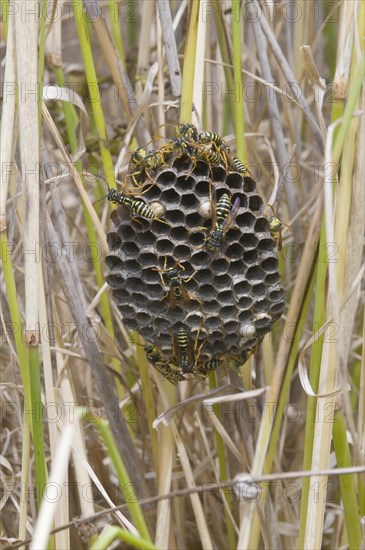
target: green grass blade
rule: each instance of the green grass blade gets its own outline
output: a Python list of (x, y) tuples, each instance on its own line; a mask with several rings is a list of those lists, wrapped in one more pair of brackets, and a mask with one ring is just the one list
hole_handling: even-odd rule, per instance
[[(131, 495), (131, 482), (126, 469), (122, 458), (119, 453), (113, 436), (108, 423), (100, 418), (95, 418), (95, 423), (100, 433), (116, 472), (119, 481), (119, 485), (128, 506), (131, 516), (140, 535), (151, 543), (149, 532), (141, 509), (138, 503), (137, 496), (134, 494)], [(87, 416), (88, 421), (90, 421), (90, 413)]]
[[(241, 58), (242, 54), (241, 36), (242, 22), (241, 18), (236, 15), (233, 15), (232, 20), (233, 48), (234, 81), (238, 91), (238, 96), (234, 103), (234, 115), (236, 139), (236, 148), (237, 156), (247, 165), (247, 151), (244, 134), (245, 129), (244, 120), (243, 93), (242, 66)], [(237, 14), (240, 12), (240, 0), (232, 0), (232, 13)]]
[(84, 63), (90, 98), (96, 127), (98, 134), (98, 138), (104, 171), (106, 179), (110, 188), (116, 188), (114, 176), (113, 162), (109, 148), (105, 122), (101, 101), (101, 96), (98, 84), (98, 80), (94, 64), (91, 46), (91, 38), (85, 23), (85, 14), (83, 4), (77, 0), (72, 0), (73, 9), (80, 42), (80, 46)]
[(184, 59), (181, 99), (180, 108), (180, 122), (190, 122), (192, 113), (193, 101), (193, 88), (195, 65), (196, 47), (198, 27), (199, 2), (191, 2), (191, 11), (187, 38)]
[(157, 547), (154, 545), (147, 539), (141, 537), (137, 537), (123, 529), (119, 527), (111, 526), (107, 526), (94, 543), (91, 545), (90, 550), (103, 550), (109, 548), (112, 543), (119, 539), (125, 543), (129, 547), (145, 550), (157, 550)]
[[(353, 475), (340, 475), (339, 479), (341, 490), (346, 528), (349, 546), (351, 550), (357, 549), (361, 547), (362, 535), (358, 503), (356, 495), (355, 481)], [(342, 410), (335, 411), (333, 423), (333, 441), (336, 455), (337, 467), (342, 468), (353, 466), (347, 436), (346, 425)]]

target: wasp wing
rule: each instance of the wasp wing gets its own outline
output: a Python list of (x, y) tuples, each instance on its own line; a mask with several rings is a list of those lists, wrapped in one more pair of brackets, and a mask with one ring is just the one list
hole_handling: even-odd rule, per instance
[(237, 197), (235, 200), (229, 215), (228, 215), (227, 219), (223, 222), (222, 227), (223, 234), (225, 234), (229, 229), (237, 215), (238, 211), (240, 207), (240, 199)]
[(178, 298), (176, 296), (174, 288), (170, 288), (169, 293), (169, 309), (173, 309), (176, 305), (177, 303), (181, 303), (182, 302), (184, 306), (188, 305), (191, 299), (187, 291), (183, 287), (181, 284), (180, 288), (180, 292), (182, 297)]

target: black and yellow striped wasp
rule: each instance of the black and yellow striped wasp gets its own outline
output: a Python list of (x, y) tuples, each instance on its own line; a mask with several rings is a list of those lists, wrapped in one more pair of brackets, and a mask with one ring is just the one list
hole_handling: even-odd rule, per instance
[(269, 220), (270, 228), (270, 232), (275, 244), (276, 249), (279, 251), (282, 249), (282, 230), (283, 224), (290, 229), (290, 226), (281, 221), (277, 216), (272, 205), (268, 204), (272, 211), (272, 215)]
[(216, 253), (222, 251), (224, 239), (224, 235), (227, 233), (235, 219), (240, 207), (240, 200), (237, 196), (232, 207), (230, 196), (225, 192), (218, 201), (215, 208), (211, 196), (212, 210), (213, 215), (212, 218), (212, 228), (209, 235), (206, 239), (206, 246), (209, 251)]
[(179, 123), (176, 127), (176, 137), (179, 138), (183, 138), (189, 141), (193, 141), (193, 142), (197, 141), (199, 137), (199, 133), (198, 130), (195, 125), (194, 125), (190, 123)]
[(173, 340), (174, 356), (174, 362), (183, 373), (195, 373), (196, 368), (198, 363), (201, 350), (205, 342), (204, 339), (199, 346), (198, 343), (199, 336), (201, 328), (199, 329), (196, 335), (195, 340), (193, 345), (184, 327), (180, 325), (176, 334)]
[(137, 168), (142, 165), (143, 165), (144, 160), (148, 154), (149, 153), (145, 147), (139, 147), (131, 154), (129, 163), (128, 170), (131, 173)]
[(205, 161), (209, 166), (218, 166), (222, 163), (222, 159), (220, 155), (212, 150), (198, 144), (194, 147), (192, 147), (193, 151), (192, 153), (197, 159)]
[(132, 180), (135, 185), (139, 183), (143, 178), (144, 167), (145, 159), (149, 153), (145, 147), (139, 147), (131, 154), (128, 169), (128, 174)]
[(228, 158), (229, 154), (233, 156), (228, 146), (222, 137), (218, 134), (214, 132), (208, 131), (204, 131), (199, 133), (198, 139), (199, 143), (207, 145), (211, 143), (212, 147), (209, 151), (215, 155), (216, 160), (215, 165), (220, 164), (224, 164), (227, 170), (229, 166)]
[(281, 252), (282, 246), (282, 233), (281, 235), (282, 225), (283, 225), (280, 219), (274, 215), (272, 215), (269, 220), (270, 226), (270, 232), (275, 244), (276, 249)]
[(160, 146), (159, 152), (163, 155), (169, 155), (174, 153), (178, 153), (181, 155), (185, 154), (189, 157), (192, 151), (192, 146), (198, 139), (199, 132), (195, 125), (188, 123), (178, 123), (175, 129), (176, 136), (170, 139), (169, 139), (167, 143), (161, 147)]
[(228, 360), (228, 364), (230, 368), (237, 369), (241, 366), (245, 364), (252, 355), (258, 350), (259, 342), (256, 343), (256, 344), (249, 349), (245, 350), (242, 350), (240, 353), (236, 354), (231, 354)]
[(171, 359), (166, 358), (161, 355), (160, 351), (156, 345), (152, 344), (146, 344), (144, 347), (147, 359), (156, 369), (163, 376), (175, 385), (177, 381), (181, 381), (185, 379), (183, 374), (179, 371), (170, 366), (171, 364)]
[(194, 171), (198, 160), (204, 161), (208, 165), (210, 169), (215, 166), (222, 164), (222, 159), (219, 154), (198, 141), (189, 140), (187, 137), (179, 137), (177, 138), (172, 138), (167, 145), (161, 148), (168, 152), (173, 152), (188, 156), (193, 162), (193, 167), (190, 174)]
[[(222, 154), (220, 147), (224, 145), (229, 149), (222, 137), (215, 133), (207, 131), (199, 132), (197, 128), (193, 124), (187, 123), (179, 123), (176, 128), (176, 138), (171, 139), (167, 147), (177, 152), (188, 155), (194, 161), (194, 170), (197, 160), (202, 160), (206, 162), (210, 168), (219, 165), (223, 163), (228, 169), (227, 154)], [(215, 147), (207, 147), (212, 144)]]
[[(185, 305), (192, 299), (184, 287), (183, 284), (190, 281), (196, 273), (195, 271), (186, 279), (181, 278), (180, 273), (184, 272), (185, 268), (178, 262), (172, 267), (166, 270), (167, 262), (167, 257), (165, 257), (164, 268), (163, 270), (155, 269), (159, 272), (162, 283), (170, 287), (170, 289), (164, 297), (169, 297), (169, 307), (173, 307), (175, 305), (180, 303)], [(193, 299), (199, 301), (195, 296)]]
[(193, 372), (194, 362), (193, 351), (190, 344), (187, 333), (183, 327), (179, 327), (178, 331), (177, 336), (174, 342), (175, 345), (174, 352), (179, 368), (185, 373)]
[(153, 149), (149, 151), (144, 147), (139, 147), (132, 153), (129, 164), (128, 173), (132, 179), (134, 184), (138, 184), (146, 178), (153, 179), (151, 175), (150, 171), (156, 170), (165, 163), (164, 155), (159, 151)]
[(250, 173), (248, 169), (238, 158), (233, 156), (232, 163), (232, 168), (236, 171), (243, 176), (247, 176)]
[(214, 132), (208, 131), (204, 131), (199, 133), (198, 138), (199, 142), (206, 144), (213, 143), (218, 150), (224, 141), (222, 137), (216, 133)]
[(200, 143), (207, 144), (211, 143), (214, 147), (216, 152), (220, 157), (223, 164), (225, 164), (226, 168), (230, 168), (245, 176), (249, 174), (248, 168), (236, 157), (234, 155), (228, 145), (221, 136), (214, 132), (207, 131), (199, 132), (198, 140)]
[(168, 140), (167, 144), (160, 147), (159, 152), (165, 155), (170, 155), (174, 153), (178, 153), (180, 155), (185, 155), (190, 156), (192, 151), (191, 143), (187, 138), (183, 137), (175, 137)]
[[(220, 135), (211, 131), (203, 131), (197, 134), (193, 133), (189, 133), (187, 128), (185, 131), (186, 138), (190, 135), (195, 137), (191, 140), (197, 142), (199, 147), (197, 156), (205, 160), (211, 165), (216, 166), (222, 163), (225, 165), (226, 169), (230, 168), (238, 172), (242, 175), (248, 175), (249, 172), (246, 166), (236, 157), (234, 155), (228, 145)], [(212, 145), (212, 148), (208, 149), (203, 145)]]
[(164, 155), (158, 151), (152, 149), (146, 157), (144, 162), (146, 171), (149, 169), (153, 170), (157, 170), (160, 166), (164, 165), (165, 163)]
[(213, 143), (218, 149), (224, 139), (216, 133), (209, 131), (205, 131), (199, 132), (196, 126), (190, 123), (179, 123), (176, 128), (176, 137), (183, 137), (189, 141), (198, 142), (202, 144), (209, 144)]
[(111, 203), (120, 204), (128, 207), (133, 214), (144, 218), (151, 219), (155, 218), (154, 212), (150, 209), (146, 202), (141, 199), (130, 196), (116, 190), (113, 188), (108, 191), (107, 198)]
[(248, 176), (249, 172), (248, 168), (236, 157), (235, 157), (233, 153), (227, 144), (222, 140), (219, 146), (219, 152), (222, 159), (225, 165), (230, 168), (236, 171), (243, 176)]
[(167, 222), (155, 216), (154, 212), (151, 209), (146, 202), (139, 198), (136, 198), (117, 191), (116, 189), (112, 188), (111, 190), (110, 188), (106, 197), (111, 203), (123, 205), (129, 208), (131, 213), (133, 214), (132, 219), (136, 216), (139, 216), (146, 219), (156, 220), (162, 223), (169, 225)]
[(198, 363), (196, 370), (196, 375), (200, 377), (205, 377), (211, 372), (222, 366), (224, 362), (222, 359), (213, 357), (205, 361)]

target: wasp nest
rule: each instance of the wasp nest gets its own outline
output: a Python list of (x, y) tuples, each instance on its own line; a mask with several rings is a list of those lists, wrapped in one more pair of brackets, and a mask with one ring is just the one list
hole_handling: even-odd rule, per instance
[[(148, 171), (144, 184), (139, 188), (144, 194), (131, 196), (119, 194), (124, 200), (110, 199), (122, 203), (111, 215), (115, 227), (108, 235), (110, 252), (106, 259), (109, 272), (107, 277), (126, 327), (137, 331), (148, 343), (146, 349), (149, 360), (171, 381), (184, 379), (187, 373), (204, 376), (210, 370), (225, 363), (235, 367), (243, 364), (282, 313), (284, 306), (284, 293), (281, 285), (274, 239), (271, 234), (269, 221), (263, 214), (263, 202), (256, 190), (255, 181), (249, 176), (230, 169), (223, 162), (213, 166), (209, 161), (209, 157), (197, 160), (184, 152), (180, 154), (172, 153), (157, 170)], [(217, 227), (221, 229), (220, 239), (214, 239), (214, 231)]]

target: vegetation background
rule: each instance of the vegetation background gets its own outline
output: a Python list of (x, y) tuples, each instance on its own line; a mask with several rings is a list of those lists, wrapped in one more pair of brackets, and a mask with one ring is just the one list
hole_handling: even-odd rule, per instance
[[(365, 4), (362, 0), (230, 1), (2, 0), (0, 30), (1, 76), (2, 84), (0, 225), (1, 253), (1, 389), (2, 422), (0, 468), (3, 488), (1, 496), (1, 545), (17, 548), (33, 538), (31, 548), (212, 548), (360, 548), (365, 511), (364, 478), (365, 413), (363, 256), (364, 216), (364, 40)], [(138, 336), (126, 332), (105, 282), (109, 203), (92, 204), (106, 193), (105, 179), (111, 188), (122, 174), (129, 152), (156, 136), (171, 136), (178, 121), (192, 121), (227, 138), (240, 159), (249, 165), (265, 203), (275, 202), (285, 226), (279, 262), (288, 301), (285, 315), (240, 373), (214, 372), (206, 382), (188, 381), (173, 387), (148, 365)]]

